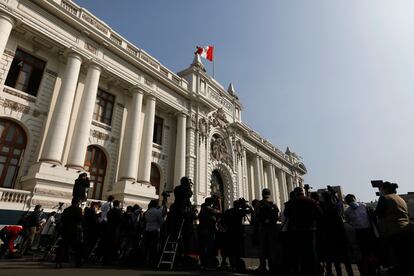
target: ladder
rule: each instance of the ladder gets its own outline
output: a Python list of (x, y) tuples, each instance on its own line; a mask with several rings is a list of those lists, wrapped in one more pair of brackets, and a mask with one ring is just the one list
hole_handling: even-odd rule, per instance
[(100, 238), (98, 238), (95, 243), (89, 254), (88, 259), (88, 261), (92, 263), (99, 262), (102, 260), (102, 256), (99, 256), (98, 252), (98, 248), (100, 245)]
[(163, 249), (157, 268), (159, 268), (163, 264), (167, 264), (170, 266), (170, 270), (174, 269), (173, 268), (175, 259), (179, 244), (181, 240), (181, 234), (184, 222), (184, 218), (181, 222), (177, 238), (174, 241), (173, 234), (174, 233), (172, 233), (168, 235), (165, 243)]
[(46, 261), (53, 261), (56, 256), (58, 248), (60, 247), (60, 245), (62, 238), (60, 234), (56, 239), (54, 243), (51, 247), (50, 250), (46, 252), (43, 259)]

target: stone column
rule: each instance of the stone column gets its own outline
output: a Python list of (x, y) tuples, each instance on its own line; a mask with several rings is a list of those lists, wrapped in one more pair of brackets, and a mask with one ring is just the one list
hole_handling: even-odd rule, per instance
[(279, 182), (277, 178), (275, 169), (274, 165), (270, 165), (270, 167), (272, 182), (273, 196), (275, 204), (279, 207), (279, 210), (281, 207), (281, 201), (279, 187)]
[(1, 13), (0, 16), (0, 58), (2, 57), (8, 40), (12, 29), (14, 27), (15, 23), (14, 19), (10, 16), (6, 14)]
[(255, 198), (257, 199), (261, 199), (262, 185), (263, 185), (261, 176), (262, 172), (260, 165), (261, 165), (260, 158), (257, 154), (253, 163), (254, 168), (254, 172)]
[(135, 181), (137, 176), (138, 168), (139, 146), (139, 141), (138, 139), (141, 126), (141, 115), (142, 107), (143, 93), (138, 87), (134, 87), (131, 89), (132, 97), (132, 101), (129, 108), (127, 112), (127, 120), (125, 130), (125, 134), (124, 138), (121, 158), (120, 177), (121, 180), (128, 180)]
[(79, 54), (73, 52), (68, 54), (66, 67), (59, 93), (56, 102), (49, 126), (40, 161), (43, 161), (56, 164), (61, 164), (62, 155), (66, 139), (67, 132), (69, 125), (70, 118), (80, 70), (82, 59)]
[(156, 98), (150, 94), (146, 99), (145, 114), (145, 118), (142, 137), (139, 165), (138, 178), (139, 181), (149, 183), (150, 181), (151, 162), (152, 156), (152, 152), (153, 136), (154, 128), (155, 110)]
[(255, 191), (257, 190), (255, 186), (255, 174), (254, 165), (252, 160), (251, 159), (248, 163), (248, 189), (250, 200), (252, 200), (256, 199), (256, 193)]
[(279, 170), (278, 175), (279, 180), (279, 184), (281, 196), (281, 205), (283, 205), (287, 200), (288, 202), (289, 196), (287, 190), (285, 178), (285, 172), (281, 170)]
[(293, 191), (294, 188), (293, 183), (293, 177), (290, 175), (286, 175), (287, 183), (288, 190), (287, 190), (289, 194), (292, 190)]
[(246, 188), (248, 184), (247, 177), (248, 177), (247, 170), (247, 156), (245, 148), (243, 148), (242, 163), (242, 188), (243, 186), (242, 197), (243, 197), (248, 200), (251, 200), (248, 194), (249, 194)]
[(274, 166), (270, 163), (266, 163), (265, 172), (266, 170), (266, 178), (267, 188), (270, 189), (273, 201), (274, 201), (275, 197), (274, 188), (274, 181), (272, 173), (272, 166)]
[(88, 67), (84, 90), (82, 96), (80, 106), (78, 111), (69, 154), (67, 164), (68, 167), (83, 170), (85, 158), (92, 121), (95, 104), (101, 71), (101, 67), (92, 63)]
[(176, 140), (175, 159), (174, 182), (174, 187), (180, 183), (180, 179), (184, 176), (185, 176), (186, 142), (186, 114), (182, 113), (180, 113), (177, 118), (177, 133)]

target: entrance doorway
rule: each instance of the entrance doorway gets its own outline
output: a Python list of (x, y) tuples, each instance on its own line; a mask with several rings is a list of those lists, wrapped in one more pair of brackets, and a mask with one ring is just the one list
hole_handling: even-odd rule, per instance
[(218, 196), (216, 197), (220, 198), (220, 206), (222, 211), (223, 211), (225, 207), (229, 207), (224, 205), (226, 196), (224, 188), (224, 184), (223, 179), (220, 173), (217, 169), (216, 169), (212, 171), (211, 180), (211, 196)]
[(0, 119), (0, 187), (9, 188), (13, 188), (18, 172), (23, 154), (27, 143), (27, 139), (25, 131), (16, 123), (10, 120), (4, 119)]
[(107, 164), (107, 159), (104, 152), (99, 147), (91, 145), (92, 146), (88, 146), (84, 166), (85, 170), (90, 173), (90, 180), (93, 184), (92, 198), (98, 200), (102, 199), (102, 194), (103, 190)]
[(159, 195), (160, 184), (161, 176), (160, 172), (157, 166), (153, 163), (151, 163), (150, 180), (151, 185), (155, 187), (156, 193), (156, 195)]

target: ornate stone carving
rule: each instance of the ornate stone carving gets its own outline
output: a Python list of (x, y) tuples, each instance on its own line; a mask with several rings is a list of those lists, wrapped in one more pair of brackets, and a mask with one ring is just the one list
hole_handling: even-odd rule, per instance
[(87, 22), (93, 26), (97, 29), (106, 34), (108, 33), (108, 29), (100, 23), (95, 19), (93, 18), (89, 15), (83, 12), (81, 17)]
[(92, 121), (92, 125), (99, 127), (108, 131), (111, 131), (111, 127), (105, 124), (97, 122), (98, 121)]
[(13, 101), (6, 99), (2, 102), (2, 106), (6, 108), (9, 108), (14, 111), (23, 113), (28, 114), (30, 110), (30, 107)]
[(235, 151), (237, 155), (238, 158), (241, 158), (243, 155), (243, 148), (242, 144), (240, 140), (237, 140), (235, 143)]
[(20, 92), (10, 89), (6, 87), (4, 87), (3, 91), (9, 94), (23, 99), (34, 103), (35, 101), (36, 103), (36, 97), (26, 94), (24, 94)]
[(228, 149), (224, 140), (221, 136), (220, 136), (216, 134), (212, 136), (211, 145), (211, 155), (214, 159), (218, 161), (223, 162), (232, 167), (232, 156)]
[(228, 121), (226, 117), (226, 115), (223, 109), (221, 108), (220, 108), (210, 116), (210, 120), (213, 127), (218, 127), (224, 129), (225, 129), (229, 122)]
[(97, 48), (90, 44), (86, 42), (84, 46), (85, 49), (92, 53), (96, 55), (97, 51)]
[(200, 137), (204, 139), (205, 138), (207, 137), (209, 131), (208, 128), (208, 122), (205, 118), (201, 118), (199, 121), (199, 129)]
[(91, 130), (91, 133), (92, 137), (97, 138), (97, 139), (106, 141), (109, 140), (110, 136), (109, 135), (96, 130)]
[(231, 110), (232, 104), (220, 93), (214, 90), (210, 87), (208, 89), (208, 94), (210, 99), (211, 99), (228, 110)]

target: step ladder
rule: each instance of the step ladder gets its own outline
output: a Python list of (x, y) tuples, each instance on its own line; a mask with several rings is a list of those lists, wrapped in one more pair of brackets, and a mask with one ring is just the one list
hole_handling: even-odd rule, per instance
[(100, 245), (100, 238), (98, 238), (95, 243), (89, 254), (88, 259), (89, 262), (92, 263), (97, 263), (101, 261), (102, 261), (102, 255), (101, 257), (98, 253), (98, 249)]
[(167, 264), (170, 266), (170, 270), (174, 269), (173, 268), (176, 255), (179, 245), (181, 241), (181, 235), (184, 222), (184, 218), (181, 222), (177, 237), (175, 240), (172, 233), (168, 235), (165, 243), (163, 248), (163, 252), (162, 253), (157, 268), (158, 266), (159, 269), (162, 264)]
[(62, 238), (60, 234), (56, 239), (54, 243), (49, 250), (50, 251), (47, 251), (43, 258), (46, 261), (54, 261), (54, 260), (56, 257), (57, 251), (60, 246), (60, 245)]

